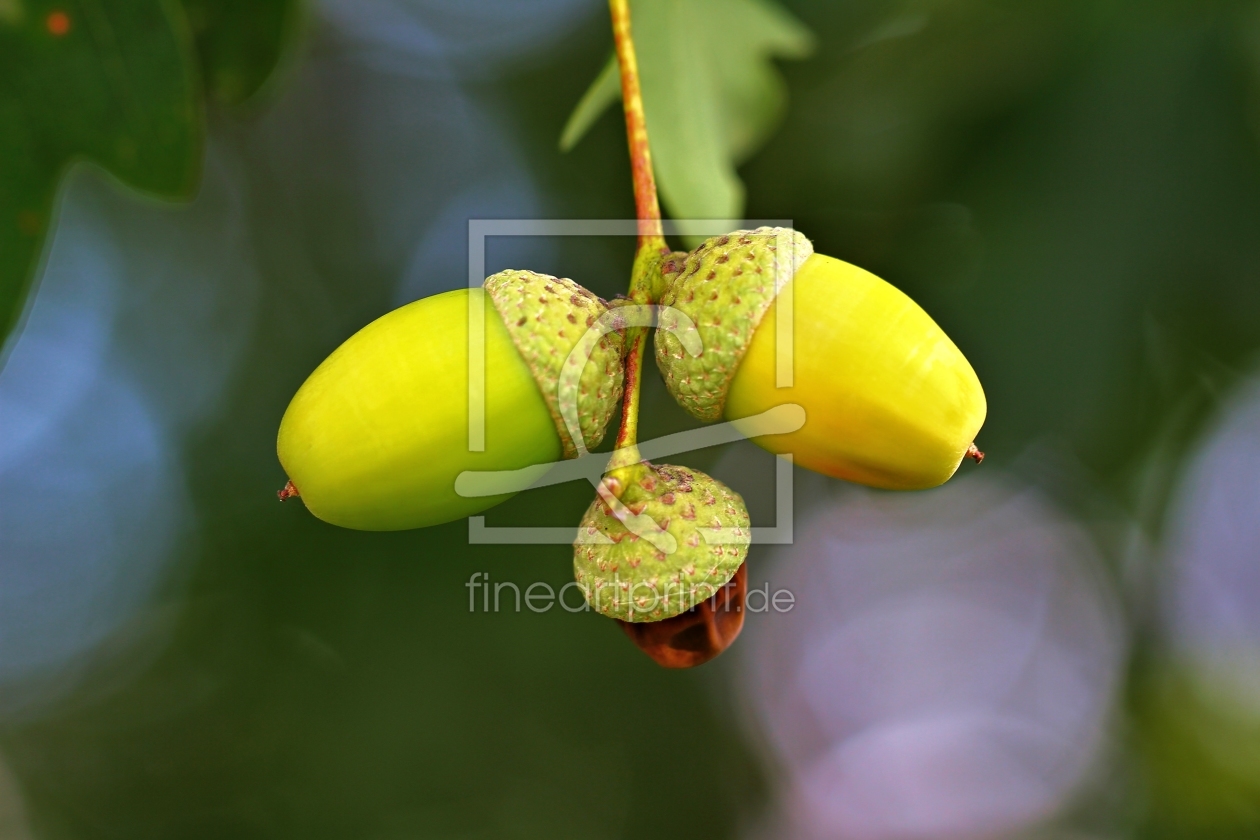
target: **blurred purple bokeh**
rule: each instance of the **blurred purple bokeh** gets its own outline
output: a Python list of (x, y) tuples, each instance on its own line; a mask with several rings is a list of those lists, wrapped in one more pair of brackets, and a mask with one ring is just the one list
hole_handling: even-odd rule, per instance
[(1037, 491), (990, 472), (953, 480), (947, 490), (899, 496), (848, 489), (815, 506), (792, 546), (780, 551), (767, 574), (775, 586), (794, 592), (797, 606), (789, 613), (765, 616), (745, 643), (742, 684), (754, 725), (774, 767), (780, 768), (778, 814), (765, 836), (806, 840), (917, 840), (997, 837), (1034, 825), (1062, 808), (1099, 758), (1124, 651), (1123, 631), (1098, 550), (1086, 530), (1058, 511)]
[[(1260, 380), (1250, 380), (1239, 389), (1193, 455), (1172, 502), (1167, 525), (1166, 560), (1169, 571), (1169, 623), (1177, 646), (1187, 655), (1207, 661), (1231, 660), (1240, 654), (1254, 659), (1260, 652), (1260, 565), (1257, 561), (1260, 544)], [(1260, 691), (1255, 692), (1254, 699), (1260, 706)]]

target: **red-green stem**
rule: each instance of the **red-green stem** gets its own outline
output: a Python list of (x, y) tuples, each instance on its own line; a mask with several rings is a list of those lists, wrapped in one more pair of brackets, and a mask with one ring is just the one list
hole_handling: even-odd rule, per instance
[(629, 4), (629, 0), (609, 0), (617, 59), (619, 63), (623, 105), (632, 170), (638, 227), (638, 248), (640, 252), (651, 249), (657, 251), (665, 249), (661, 217), (651, 158), (651, 153), (632, 32)]
[(646, 338), (646, 331), (642, 328), (631, 328), (628, 337), (630, 345), (627, 349), (625, 364), (625, 392), (621, 422), (616, 443), (616, 450), (635, 446), (640, 399), (642, 368)]
[[(630, 298), (637, 304), (655, 304), (652, 274), (659, 271), (659, 257), (669, 251), (664, 238), (638, 70), (630, 17), (629, 0), (609, 0), (616, 52), (620, 70), (622, 96), (635, 197), (638, 243), (630, 287)], [(632, 466), (641, 460), (636, 443), (646, 328), (634, 327), (626, 331), (625, 391), (622, 416), (614, 454), (609, 465), (610, 470)]]

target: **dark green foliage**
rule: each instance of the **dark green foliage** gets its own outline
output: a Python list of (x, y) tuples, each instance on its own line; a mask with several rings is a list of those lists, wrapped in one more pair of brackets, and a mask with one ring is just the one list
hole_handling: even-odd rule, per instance
[(198, 80), (196, 46), (208, 95), (218, 101), (236, 105), (257, 92), (274, 69), (298, 16), (297, 0), (187, 0), (182, 7), (167, 0), (65, 0), (0, 0), (0, 343), (18, 322), (28, 290), (37, 275), (39, 258), (55, 221), (55, 198), (63, 174), (74, 161), (88, 161), (105, 169), (129, 187), (165, 199), (189, 199), (196, 188), (204, 139), (204, 116)]
[(0, 340), (14, 327), (52, 221), (57, 184), (64, 170), (74, 160), (87, 160), (102, 166), (131, 187), (169, 198), (188, 197), (196, 185), (203, 130), (201, 113), (196, 100), (187, 36), (177, 10), (159, 1), (108, 3), (93, 0), (63, 3), (46, 0), (9, 0), (0, 19)]
[(182, 0), (197, 49), (204, 85), (209, 96), (216, 101), (235, 106), (255, 96), (270, 78), (283, 56), (286, 43), (300, 24), (302, 9), (299, 0)]

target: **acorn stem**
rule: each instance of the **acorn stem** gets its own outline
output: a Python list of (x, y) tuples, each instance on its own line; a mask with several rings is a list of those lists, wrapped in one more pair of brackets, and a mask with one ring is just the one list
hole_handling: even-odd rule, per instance
[[(632, 31), (629, 0), (609, 0), (615, 46), (620, 72), (622, 95), (635, 198), (638, 240), (628, 297), (638, 305), (654, 304), (660, 292), (660, 262), (669, 252), (664, 236)], [(615, 449), (608, 466), (608, 473), (617, 473), (619, 488), (628, 486), (641, 460), (637, 444), (637, 433), (646, 328), (634, 327), (626, 331), (627, 345), (623, 410)]]
[(646, 341), (646, 329), (641, 327), (628, 329), (627, 339), (629, 343), (625, 364), (625, 392), (621, 422), (616, 441), (614, 454), (609, 464), (610, 470), (638, 463), (641, 459), (637, 447), (637, 431), (640, 400), (642, 368)]
[(629, 0), (609, 0), (616, 54), (619, 63), (623, 103), (632, 171), (638, 228), (638, 248), (641, 253), (647, 250), (661, 251), (666, 249), (641, 91), (638, 67), (631, 26)]

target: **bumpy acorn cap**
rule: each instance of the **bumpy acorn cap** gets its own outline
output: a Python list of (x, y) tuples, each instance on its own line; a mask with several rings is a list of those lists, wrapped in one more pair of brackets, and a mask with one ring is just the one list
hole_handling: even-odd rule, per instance
[(694, 416), (707, 422), (721, 419), (729, 387), (755, 331), (777, 294), (814, 251), (809, 239), (789, 228), (762, 227), (752, 230), (741, 230), (708, 239), (680, 261), (672, 260), (662, 267), (668, 286), (659, 303), (682, 312), (694, 321), (704, 346), (699, 356), (689, 356), (670, 327), (678, 318), (666, 308), (659, 319), (663, 328), (655, 333), (656, 359), (668, 388), (678, 402)]
[(559, 433), (565, 458), (575, 458), (579, 453), (564, 417), (564, 401), (576, 392), (577, 417), (586, 451), (598, 445), (621, 398), (624, 379), (622, 360), (625, 335), (620, 331), (608, 331), (592, 343), (589, 361), (580, 353), (570, 358), (571, 353), (591, 328), (600, 329), (599, 321), (610, 309), (601, 299), (573, 281), (524, 270), (507, 270), (488, 277), (483, 285), (539, 387)]
[[(714, 478), (689, 468), (645, 464), (622, 494), (619, 510), (598, 496), (583, 516), (574, 545), (574, 576), (593, 610), (629, 622), (655, 621), (673, 617), (709, 599), (731, 580), (747, 556), (751, 532), (749, 515), (741, 497)], [(627, 525), (627, 514), (641, 523), (650, 516), (650, 531), (640, 526), (638, 534)]]

